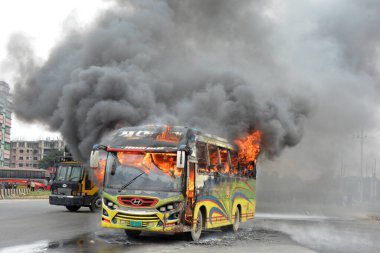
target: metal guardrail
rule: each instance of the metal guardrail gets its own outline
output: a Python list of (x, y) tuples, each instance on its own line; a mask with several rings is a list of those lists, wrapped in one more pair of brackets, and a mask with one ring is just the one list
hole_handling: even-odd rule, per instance
[(26, 188), (20, 188), (16, 189), (0, 189), (0, 199), (7, 199), (16, 198), (17, 196), (29, 194), (30, 193), (30, 189)]

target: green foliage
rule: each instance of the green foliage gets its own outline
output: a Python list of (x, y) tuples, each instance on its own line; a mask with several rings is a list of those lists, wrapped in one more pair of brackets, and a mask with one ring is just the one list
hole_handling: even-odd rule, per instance
[(30, 191), (29, 194), (25, 195), (30, 197), (43, 196), (48, 196), (52, 193), (50, 191), (42, 190), (38, 190), (34, 191)]
[(63, 150), (59, 150), (57, 151), (53, 151), (50, 153), (45, 157), (41, 160), (39, 162), (39, 168), (46, 169), (50, 167), (54, 166), (54, 165), (59, 159), (59, 158), (63, 156), (64, 152)]

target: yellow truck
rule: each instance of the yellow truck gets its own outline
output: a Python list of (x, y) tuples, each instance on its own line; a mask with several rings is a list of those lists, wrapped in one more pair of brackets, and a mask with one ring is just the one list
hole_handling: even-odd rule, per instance
[(49, 197), (49, 203), (52, 205), (58, 205), (65, 206), (69, 211), (74, 212), (79, 210), (83, 206), (88, 207), (94, 212), (100, 210), (102, 203), (99, 190), (95, 183), (90, 177), (84, 166), (79, 162), (73, 161), (69, 159), (64, 159), (56, 165), (56, 172), (53, 180), (51, 184), (51, 194)]

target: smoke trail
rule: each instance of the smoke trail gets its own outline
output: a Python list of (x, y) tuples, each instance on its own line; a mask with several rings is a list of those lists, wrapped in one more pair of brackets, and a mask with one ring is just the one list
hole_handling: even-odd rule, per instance
[[(88, 30), (68, 32), (66, 38), (53, 49), (48, 60), (41, 65), (24, 72), (15, 89), (15, 111), (19, 118), (30, 121), (40, 121), (61, 132), (70, 149), (77, 159), (86, 160), (92, 144), (98, 142), (102, 135), (120, 125), (137, 125), (150, 122), (159, 122), (193, 126), (230, 138), (257, 128), (263, 131), (264, 153), (270, 158), (279, 155), (285, 147), (297, 145), (303, 134), (303, 120), (312, 112), (312, 106), (303, 89), (287, 91), (296, 82), (286, 74), (286, 69), (276, 62), (272, 42), (270, 20), (263, 14), (267, 7), (263, 1), (200, 0), (196, 1), (145, 1), (116, 1), (114, 6), (102, 13)], [(10, 49), (11, 55), (16, 50)]]

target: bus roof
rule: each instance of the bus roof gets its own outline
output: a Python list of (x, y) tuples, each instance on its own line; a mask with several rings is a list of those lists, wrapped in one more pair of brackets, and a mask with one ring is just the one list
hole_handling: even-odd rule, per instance
[(145, 126), (131, 127), (126, 127), (119, 129), (112, 134), (109, 143), (108, 148), (113, 149), (127, 149), (131, 147), (138, 149), (138, 147), (147, 147), (153, 150), (160, 150), (175, 151), (181, 145), (186, 145), (190, 141), (198, 140), (230, 149), (235, 149), (226, 139), (216, 136), (204, 133), (197, 129), (183, 126), (155, 125), (143, 125)]

